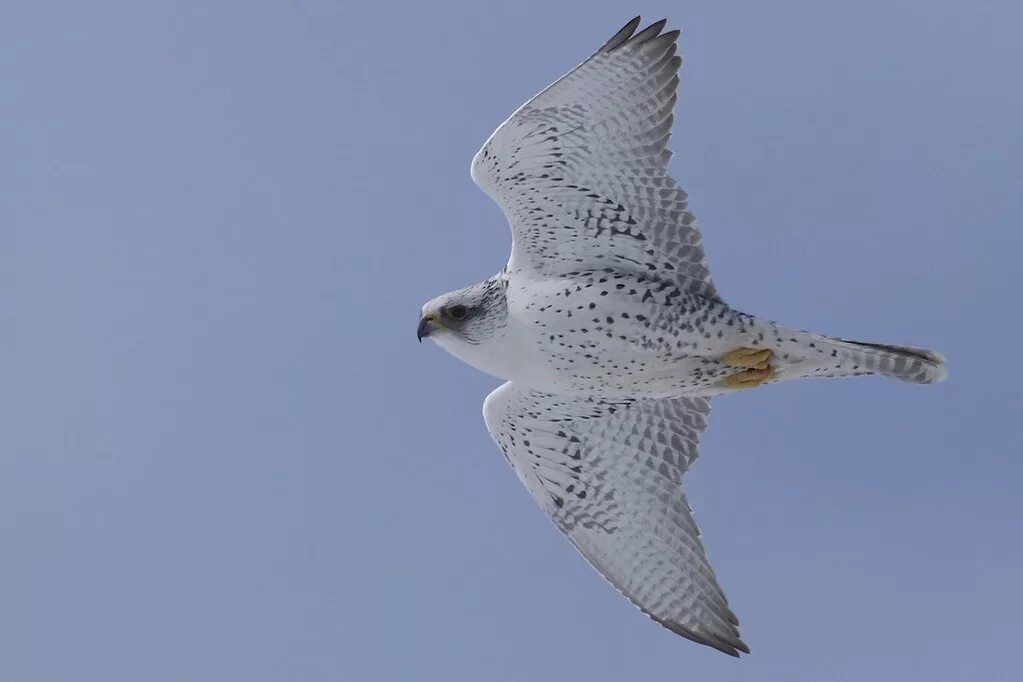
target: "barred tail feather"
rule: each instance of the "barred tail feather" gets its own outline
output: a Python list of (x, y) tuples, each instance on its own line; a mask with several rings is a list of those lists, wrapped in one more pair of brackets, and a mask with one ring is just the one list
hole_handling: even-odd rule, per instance
[(944, 357), (933, 351), (914, 347), (868, 342), (855, 341), (847, 339), (820, 336), (820, 340), (830, 345), (844, 361), (844, 365), (851, 363), (858, 373), (878, 374), (891, 378), (912, 383), (927, 384), (942, 382), (947, 376)]

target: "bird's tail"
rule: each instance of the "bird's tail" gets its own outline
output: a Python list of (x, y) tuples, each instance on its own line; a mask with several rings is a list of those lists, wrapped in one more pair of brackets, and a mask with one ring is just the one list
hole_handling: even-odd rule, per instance
[(823, 337), (837, 349), (841, 349), (847, 357), (872, 373), (880, 374), (887, 377), (913, 383), (927, 384), (940, 382), (947, 378), (947, 371), (944, 365), (946, 359), (937, 352), (915, 347), (855, 341), (837, 338)]
[(877, 374), (902, 381), (921, 384), (939, 383), (948, 377), (944, 357), (936, 352), (915, 347), (858, 341), (803, 332), (798, 344), (800, 350), (791, 354), (789, 363), (781, 363), (779, 378), (803, 378), (852, 376), (866, 374)]

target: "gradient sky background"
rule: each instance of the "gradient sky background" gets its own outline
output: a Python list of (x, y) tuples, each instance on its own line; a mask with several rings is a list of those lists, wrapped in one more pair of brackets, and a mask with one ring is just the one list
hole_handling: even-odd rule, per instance
[[(6, 680), (766, 680), (1018, 680), (1023, 590), (1021, 416), (1023, 101), (1023, 6), (1015, 2), (515, 2), (318, 2), (8, 3), (0, 13), (0, 677)], [(920, 387), (875, 379), (789, 384), (716, 400), (701, 459), (686, 481), (709, 552), (754, 655), (737, 661), (677, 638), (640, 615), (593, 572), (538, 510), (489, 440), (480, 415), (481, 400), (497, 383), (412, 336), (422, 301), (493, 274), (508, 256), (509, 236), (501, 214), (468, 179), (468, 161), (492, 129), (519, 104), (588, 54), (637, 12), (683, 27), (683, 68), (672, 170), (690, 192), (718, 287), (734, 306), (790, 324), (857, 338), (930, 346), (948, 355), (952, 378), (940, 387)]]

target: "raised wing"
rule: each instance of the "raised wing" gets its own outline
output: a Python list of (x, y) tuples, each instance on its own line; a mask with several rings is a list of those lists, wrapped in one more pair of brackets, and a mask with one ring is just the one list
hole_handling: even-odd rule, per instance
[(707, 399), (687, 398), (606, 402), (537, 392), (506, 383), (488, 396), (483, 407), (488, 430), (530, 493), (581, 553), (618, 590), (652, 619), (676, 633), (734, 656), (749, 650), (738, 635), (738, 624), (708, 562), (694, 521), (681, 488), (681, 477), (698, 455), (698, 440), (710, 408)]
[(681, 58), (675, 55), (679, 31), (661, 33), (666, 21), (659, 21), (636, 34), (639, 16), (627, 24), (596, 53), (520, 108), (494, 132), (473, 159), (471, 173), (474, 180), (500, 207), (511, 224), (514, 242), (508, 268), (555, 275), (581, 270), (614, 267), (669, 281), (686, 291), (717, 300), (694, 217), (687, 209), (687, 195), (665, 171), (671, 152), (666, 148), (672, 123)]

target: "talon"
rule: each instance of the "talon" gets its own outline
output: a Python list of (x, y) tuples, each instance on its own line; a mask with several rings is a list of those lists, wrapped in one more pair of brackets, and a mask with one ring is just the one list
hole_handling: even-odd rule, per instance
[(752, 369), (765, 369), (769, 367), (770, 360), (773, 355), (773, 351), (769, 348), (761, 348), (739, 347), (723, 355), (720, 361), (724, 364), (731, 366)]
[(723, 385), (729, 388), (738, 389), (754, 388), (772, 379), (775, 375), (775, 370), (769, 366), (762, 368), (752, 368), (726, 376), (722, 381)]

